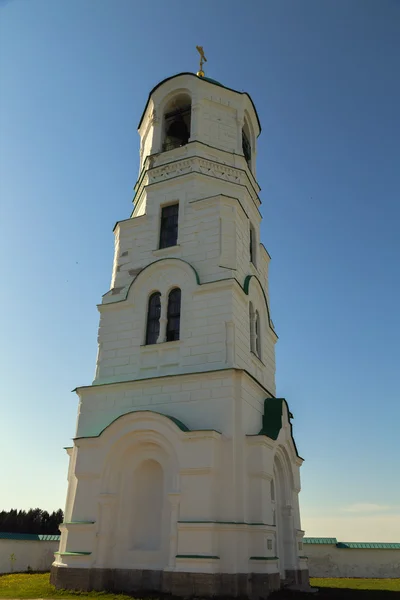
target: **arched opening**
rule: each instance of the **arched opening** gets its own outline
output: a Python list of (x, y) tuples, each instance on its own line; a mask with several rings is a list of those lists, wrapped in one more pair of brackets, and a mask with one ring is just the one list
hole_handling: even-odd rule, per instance
[(249, 322), (250, 344), (250, 348), (251, 352), (255, 352), (255, 341), (254, 314), (254, 310), (252, 302), (250, 300), (249, 305)]
[(146, 345), (151, 344), (156, 344), (159, 336), (160, 328), (161, 302), (161, 296), (160, 292), (155, 292), (149, 297), (148, 304), (147, 318), (146, 331), (146, 339), (145, 341)]
[(250, 224), (249, 233), (249, 254), (250, 262), (256, 266), (256, 238), (254, 226)]
[(141, 463), (134, 473), (133, 514), (133, 547), (137, 550), (159, 550), (161, 546), (162, 525), (164, 493), (164, 477), (163, 470), (160, 464), (154, 460), (150, 459)]
[(164, 112), (163, 127), (163, 139), (162, 150), (166, 151), (186, 145), (189, 140), (191, 132), (191, 98), (186, 94), (180, 94), (172, 99), (167, 105)]
[(261, 333), (260, 318), (259, 313), (256, 309), (255, 314), (254, 320), (255, 342), (255, 352), (257, 356), (261, 359)]
[(178, 287), (170, 291), (168, 298), (167, 317), (167, 325), (166, 340), (167, 342), (171, 341), (180, 340), (180, 327), (181, 305), (181, 291)]
[(242, 131), (242, 146), (243, 154), (247, 163), (249, 168), (251, 169), (252, 152), (251, 143), (251, 137), (249, 127), (247, 121), (245, 121)]

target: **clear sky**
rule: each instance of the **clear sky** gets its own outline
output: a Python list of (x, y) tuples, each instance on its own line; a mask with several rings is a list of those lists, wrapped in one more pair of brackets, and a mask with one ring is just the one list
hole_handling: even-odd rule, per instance
[(399, 231), (400, 215), (400, 4), (399, 0), (210, 0), (200, 2), (176, 0), (0, 0), (0, 152), (1, 218), (0, 366), (1, 372), (0, 509), (39, 507), (50, 510), (65, 506), (67, 458), (63, 447), (71, 444), (76, 420), (77, 396), (69, 390), (92, 381), (97, 349), (98, 301), (109, 288), (113, 255), (113, 224), (130, 215), (133, 188), (138, 172), (138, 123), (150, 89), (162, 79), (182, 71), (197, 71), (196, 43), (205, 46), (207, 75), (230, 87), (251, 93), (264, 128), (258, 145), (258, 179), (262, 189), (262, 239), (272, 256), (270, 282), (272, 316), (280, 338), (277, 348), (277, 395), (286, 397), (293, 413), (296, 442), (303, 458), (301, 505), (306, 535), (335, 536), (344, 541), (400, 541), (399, 393), (400, 335)]

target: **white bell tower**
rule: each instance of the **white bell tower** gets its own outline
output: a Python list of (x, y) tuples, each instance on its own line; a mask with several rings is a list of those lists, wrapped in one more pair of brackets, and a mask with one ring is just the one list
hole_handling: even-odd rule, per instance
[(111, 286), (98, 307), (100, 314), (96, 374), (92, 385), (77, 388), (79, 403), (77, 429), (70, 455), (69, 484), (60, 548), (52, 568), (52, 582), (63, 588), (126, 590), (132, 592), (167, 592), (179, 596), (266, 596), (284, 582), (307, 583), (307, 561), (303, 554), (298, 498), (301, 462), (292, 435), (291, 416), (286, 401), (275, 397), (275, 345), (277, 338), (269, 309), (268, 272), (270, 257), (260, 239), (260, 192), (256, 179), (257, 138), (262, 129), (251, 98), (203, 75), (184, 73), (165, 79), (151, 91), (140, 122), (140, 172), (135, 188), (133, 215), (115, 225), (115, 252)]

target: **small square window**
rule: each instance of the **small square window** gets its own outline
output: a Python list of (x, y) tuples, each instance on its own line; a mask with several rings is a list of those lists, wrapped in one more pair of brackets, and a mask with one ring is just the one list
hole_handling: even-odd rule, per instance
[(161, 216), (160, 233), (160, 243), (159, 245), (160, 249), (163, 248), (174, 246), (177, 244), (178, 232), (178, 227), (179, 203), (167, 206), (162, 208)]

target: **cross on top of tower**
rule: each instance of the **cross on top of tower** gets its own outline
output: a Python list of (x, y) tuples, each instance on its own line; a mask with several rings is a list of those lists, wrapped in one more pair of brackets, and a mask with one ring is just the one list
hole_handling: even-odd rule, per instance
[(196, 46), (196, 48), (200, 55), (200, 69), (197, 73), (198, 76), (200, 77), (204, 77), (205, 75), (204, 71), (203, 70), (203, 66), (204, 62), (207, 62), (207, 60), (205, 56), (204, 51), (202, 46)]

